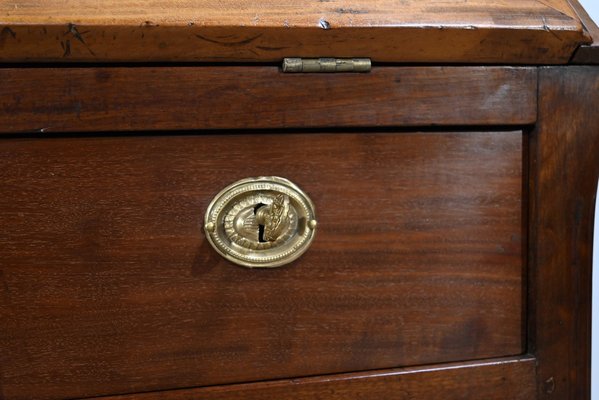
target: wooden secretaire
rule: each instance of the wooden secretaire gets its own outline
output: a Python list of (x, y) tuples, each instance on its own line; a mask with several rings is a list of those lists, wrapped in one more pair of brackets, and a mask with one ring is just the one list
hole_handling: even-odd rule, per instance
[(0, 1), (0, 399), (213, 400), (222, 399), (589, 400), (591, 254), (593, 209), (599, 171), (599, 96), (599, 30), (574, 0), (448, 1), (444, 0), (148, 1)]

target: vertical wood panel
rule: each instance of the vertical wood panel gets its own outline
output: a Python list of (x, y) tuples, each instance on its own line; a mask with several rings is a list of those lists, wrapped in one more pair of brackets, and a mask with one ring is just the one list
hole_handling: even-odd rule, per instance
[(590, 373), (590, 318), (593, 217), (594, 198), (599, 174), (599, 114), (596, 109), (599, 102), (599, 69), (590, 67), (569, 67), (565, 68), (541, 68), (540, 73), (539, 121), (533, 136), (531, 167), (531, 190), (533, 202), (530, 223), (531, 290), (529, 298), (532, 308), (530, 323), (530, 348), (539, 359), (538, 380), (540, 399), (589, 399)]

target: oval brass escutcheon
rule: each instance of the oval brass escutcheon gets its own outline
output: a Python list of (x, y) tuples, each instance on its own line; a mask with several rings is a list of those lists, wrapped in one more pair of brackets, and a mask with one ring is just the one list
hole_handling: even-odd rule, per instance
[(268, 268), (282, 266), (296, 259), (307, 250), (314, 236), (316, 225), (316, 219), (314, 205), (307, 195), (296, 185), (284, 178), (272, 176), (270, 177), (247, 178), (229, 185), (216, 195), (208, 207), (204, 220), (204, 230), (211, 245), (225, 258), (236, 264), (251, 268), (258, 267)]

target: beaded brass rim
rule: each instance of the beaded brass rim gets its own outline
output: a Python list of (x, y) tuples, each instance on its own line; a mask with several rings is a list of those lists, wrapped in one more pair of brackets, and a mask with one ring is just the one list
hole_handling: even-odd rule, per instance
[(218, 193), (209, 205), (204, 218), (204, 229), (209, 242), (219, 254), (235, 264), (252, 268), (268, 268), (279, 267), (294, 261), (305, 252), (313, 240), (317, 224), (314, 205), (308, 196), (297, 185), (284, 178), (272, 176), (243, 179), (231, 184)]

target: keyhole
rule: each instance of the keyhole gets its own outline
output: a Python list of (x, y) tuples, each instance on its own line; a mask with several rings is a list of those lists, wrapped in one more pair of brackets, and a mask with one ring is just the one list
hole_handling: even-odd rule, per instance
[[(264, 243), (268, 241), (264, 239), (264, 234), (265, 228), (264, 224), (259, 224), (258, 228), (259, 228), (258, 236), (258, 240), (260, 243)], [(262, 203), (258, 203), (254, 208), (254, 215), (256, 215), (258, 211), (261, 207), (265, 206), (266, 205)]]
[(267, 242), (264, 238), (264, 233), (265, 227), (263, 224), (259, 224), (259, 234), (258, 239), (260, 243), (264, 243)]

